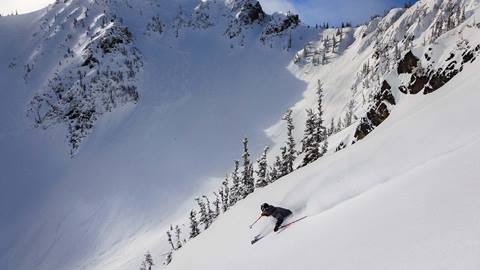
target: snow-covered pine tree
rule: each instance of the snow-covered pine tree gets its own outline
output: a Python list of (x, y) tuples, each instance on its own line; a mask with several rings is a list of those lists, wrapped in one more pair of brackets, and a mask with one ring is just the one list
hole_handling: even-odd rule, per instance
[(325, 65), (327, 62), (326, 52), (326, 48), (322, 50), (322, 58), (321, 56), (322, 60), (322, 65)]
[[(164, 263), (164, 265), (166, 265), (170, 264), (173, 258), (172, 257), (173, 251), (172, 253), (171, 251), (167, 253)], [(140, 270), (146, 270), (146, 268), (142, 268), (143, 267), (145, 266), (143, 261), (142, 267), (141, 266)]]
[(169, 230), (166, 232), (167, 236), (167, 239), (172, 248), (173, 251), (175, 248), (174, 243), (173, 245), (172, 234), (173, 229), (172, 225), (171, 225)]
[(182, 248), (181, 234), (181, 230), (179, 226), (177, 224), (175, 227), (175, 235), (176, 245), (176, 249), (178, 249)]
[(220, 204), (221, 204), (219, 196), (216, 192), (214, 192), (215, 200), (213, 202), (213, 207), (214, 205), (212, 220), (216, 219), (219, 216), (221, 212)]
[(328, 36), (326, 37), (322, 36), (323, 40), (323, 42), (324, 52), (327, 53), (328, 51), (329, 44), (328, 43)]
[(281, 159), (279, 156), (276, 156), (275, 161), (273, 165), (270, 169), (269, 178), (270, 178), (270, 182), (274, 182), (279, 178), (281, 177), (281, 169), (283, 166)]
[(343, 122), (341, 117), (339, 117), (336, 128), (336, 132), (338, 132), (342, 131), (344, 126), (343, 127)]
[(191, 239), (199, 235), (200, 231), (198, 227), (198, 222), (196, 217), (196, 213), (195, 210), (191, 210), (189, 219), (190, 221), (190, 239)]
[(328, 149), (328, 139), (325, 139), (322, 144), (321, 147), (320, 153), (320, 157), (324, 156), (327, 153)]
[(287, 133), (286, 152), (283, 159), (286, 173), (287, 174), (291, 173), (293, 170), (293, 164), (296, 158), (296, 150), (295, 148), (296, 144), (293, 135), (293, 131), (295, 128), (293, 121), (292, 114), (293, 112), (290, 108), (285, 114), (282, 119), (282, 120), (286, 121), (287, 127)]
[(263, 187), (269, 184), (268, 178), (268, 174), (267, 169), (268, 169), (267, 158), (267, 151), (268, 153), (270, 147), (266, 146), (263, 152), (261, 157), (257, 160), (258, 168), (256, 172), (257, 176), (256, 185), (256, 187)]
[(304, 153), (304, 157), (301, 166), (302, 167), (316, 160), (320, 157), (319, 148), (319, 139), (316, 135), (317, 128), (316, 125), (317, 122), (316, 117), (312, 109), (306, 109), (307, 115), (305, 126), (304, 135), (302, 141), (302, 153)]
[(209, 226), (212, 223), (215, 215), (214, 211), (211, 208), (211, 203), (208, 197), (204, 195), (201, 197), (203, 197), (206, 203), (205, 203), (207, 211), (208, 220)]
[(336, 38), (334, 34), (332, 37), (332, 52), (335, 52), (337, 48), (339, 43)]
[(230, 199), (230, 190), (228, 184), (228, 175), (226, 175), (225, 179), (222, 183), (222, 186), (221, 191), (223, 195), (222, 200), (222, 208), (223, 212), (226, 212), (228, 209), (230, 205), (229, 203)]
[(316, 122), (315, 124), (316, 128), (315, 133), (316, 138), (319, 143), (322, 141), (326, 140), (327, 136), (326, 127), (325, 129), (323, 118), (323, 86), (322, 82), (318, 79), (316, 92), (317, 98), (317, 110), (315, 118)]
[(223, 186), (218, 190), (218, 193), (220, 197), (220, 206), (223, 212), (227, 211), (226, 210), (226, 207), (224, 203), (225, 203), (225, 196)]
[(154, 265), (153, 259), (149, 251), (147, 251), (147, 253), (145, 255), (145, 263), (148, 270), (151, 270), (153, 265)]
[(278, 168), (278, 178), (280, 178), (288, 174), (288, 170), (287, 168), (288, 166), (286, 162), (287, 160), (287, 150), (286, 146), (284, 146), (280, 148), (281, 152), (280, 158), (281, 162), (281, 164)]
[(240, 200), (242, 195), (242, 192), (239, 173), (239, 162), (240, 161), (236, 160), (234, 161), (235, 165), (234, 170), (231, 177), (232, 179), (232, 185), (230, 198), (229, 203), (230, 206), (233, 206), (236, 202)]
[(242, 188), (242, 198), (244, 198), (251, 193), (254, 192), (255, 184), (254, 186), (253, 170), (252, 161), (251, 163), (248, 147), (248, 138), (244, 138), (243, 143), (243, 156), (242, 154), (243, 162), (243, 168), (241, 180)]
[(271, 183), (277, 180), (278, 176), (278, 172), (275, 167), (276, 166), (269, 166), (268, 175), (269, 177), (268, 178), (270, 183)]
[(199, 209), (200, 218), (199, 219), (200, 224), (202, 224), (204, 225), (204, 229), (206, 229), (209, 227), (210, 223), (210, 217), (207, 208), (205, 204), (201, 198), (196, 198), (195, 201), (197, 202)]

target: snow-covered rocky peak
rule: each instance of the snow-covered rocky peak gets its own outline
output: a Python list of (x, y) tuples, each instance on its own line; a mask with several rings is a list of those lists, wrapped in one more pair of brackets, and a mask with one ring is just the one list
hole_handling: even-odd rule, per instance
[[(300, 75), (311, 82), (311, 89), (316, 86), (316, 77), (323, 78), (324, 71), (333, 74), (345, 74), (345, 68), (355, 77), (345, 76), (345, 82), (331, 81), (329, 77), (323, 79), (328, 87), (345, 89), (340, 93), (327, 93), (327, 98), (334, 100), (340, 105), (327, 112), (327, 121), (331, 120), (331, 126), (356, 126), (357, 130), (354, 136), (344, 141), (354, 142), (362, 138), (387, 118), (392, 108), (402, 97), (402, 93), (417, 93), (423, 90), (426, 95), (444, 84), (463, 69), (463, 65), (474, 59), (478, 53), (475, 48), (479, 43), (476, 39), (478, 28), (475, 22), (475, 14), (478, 14), (479, 2), (475, 0), (460, 0), (438, 1), (424, 0), (416, 3), (408, 8), (394, 8), (382, 16), (373, 17), (367, 24), (353, 29), (328, 29), (322, 32), (320, 39), (309, 42), (299, 51), (294, 59), (299, 72), (309, 75)], [(420, 63), (410, 70), (410, 75), (398, 71), (399, 66), (412, 61)], [(458, 59), (464, 56), (466, 60)], [(341, 65), (348, 62), (348, 66)]]
[(138, 87), (144, 61), (141, 51), (136, 44), (139, 37), (151, 39), (165, 37), (159, 42), (167, 46), (171, 46), (190, 32), (207, 30), (215, 35), (220, 35), (227, 39), (232, 39), (233, 44), (243, 46), (261, 41), (262, 45), (284, 43), (280, 48), (291, 48), (291, 37), (287, 41), (287, 32), (297, 27), (300, 22), (297, 15), (275, 14), (271, 16), (264, 13), (259, 2), (254, 0), (202, 1), (186, 1), (177, 4), (160, 1), (129, 1), (107, 0), (90, 1), (84, 0), (70, 0), (57, 2), (48, 8), (42, 19), (38, 31), (34, 34), (38, 44), (26, 65), (25, 80), (29, 81), (33, 74), (38, 72), (39, 63), (46, 59), (47, 49), (49, 60), (54, 54), (59, 60), (41, 68), (49, 70), (46, 80), (39, 82), (39, 90), (30, 103), (27, 114), (36, 127), (48, 128), (57, 124), (65, 125), (68, 130), (67, 139), (72, 155), (76, 153), (84, 140), (95, 126), (95, 122), (106, 113), (126, 104), (136, 104), (141, 98)]

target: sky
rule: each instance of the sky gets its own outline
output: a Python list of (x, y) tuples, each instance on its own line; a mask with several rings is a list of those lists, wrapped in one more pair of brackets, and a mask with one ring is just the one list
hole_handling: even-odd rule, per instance
[(13, 12), (18, 11), (18, 13), (25, 13), (37, 10), (47, 6), (49, 4), (54, 2), (56, 0), (0, 0), (0, 14), (5, 15), (10, 14)]
[(416, 2), (413, 0), (333, 0), (259, 0), (267, 13), (271, 13), (275, 11), (289, 11), (300, 15), (302, 21), (310, 25), (326, 23), (337, 25), (344, 21), (351, 21), (354, 25), (366, 22), (373, 15), (383, 15), (385, 11), (393, 7), (399, 7), (408, 2)]
[[(328, 0), (259, 0), (267, 13), (271, 13), (277, 11), (281, 11), (285, 12), (290, 11), (301, 16), (302, 21), (311, 25), (327, 22), (330, 24), (337, 25), (344, 21), (349, 21), (356, 25), (367, 21), (369, 17), (376, 14), (381, 15), (387, 10), (393, 7), (403, 6), (405, 2), (414, 2), (414, 0), (334, 0), (336, 1)], [(24, 13), (36, 10), (46, 6), (55, 0), (0, 0), (0, 14), (4, 15), (9, 14), (18, 10), (19, 13)]]

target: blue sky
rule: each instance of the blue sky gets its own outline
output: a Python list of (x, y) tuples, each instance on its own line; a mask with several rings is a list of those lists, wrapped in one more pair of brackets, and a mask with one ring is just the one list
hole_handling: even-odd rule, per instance
[(383, 15), (384, 11), (394, 7), (404, 6), (404, 3), (415, 1), (401, 0), (337, 0), (333, 1), (329, 0), (259, 0), (264, 8), (269, 13), (276, 11), (291, 11), (300, 15), (302, 20), (307, 23), (313, 25), (317, 23), (320, 24), (327, 22), (331, 24), (338, 24), (344, 21), (351, 21), (354, 25), (367, 21), (369, 17), (376, 14)]
[[(343, 21), (350, 21), (354, 24), (358, 24), (367, 21), (369, 17), (375, 14), (383, 14), (385, 10), (395, 7), (402, 6), (407, 2), (414, 2), (414, 0), (330, 0), (259, 0), (266, 11), (269, 13), (276, 11), (291, 11), (294, 13), (299, 14), (304, 22), (313, 25), (317, 23), (321, 24), (325, 22), (332, 24), (338, 24)], [(20, 13), (29, 12), (43, 7), (55, 1), (53, 0), (1, 0), (0, 9), (0, 14), (7, 14), (16, 10)]]

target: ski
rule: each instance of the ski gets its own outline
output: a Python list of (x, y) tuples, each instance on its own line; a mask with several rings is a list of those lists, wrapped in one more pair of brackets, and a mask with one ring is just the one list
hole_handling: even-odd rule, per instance
[(300, 218), (292, 221), (290, 222), (280, 226), (278, 232), (277, 230), (277, 234), (284, 230), (285, 229), (289, 226), (308, 217), (309, 216), (304, 216)]
[(252, 245), (260, 240), (266, 236), (267, 234), (263, 235), (259, 235), (255, 236), (253, 240), (251, 240), (251, 243)]
[[(276, 233), (278, 234), (289, 226), (308, 217), (309, 216), (304, 216), (302, 217), (297, 219), (280, 226), (278, 231)], [(251, 240), (251, 244), (253, 245), (254, 244), (265, 237), (271, 233), (269, 233), (262, 235), (260, 234), (255, 236), (253, 240)]]

